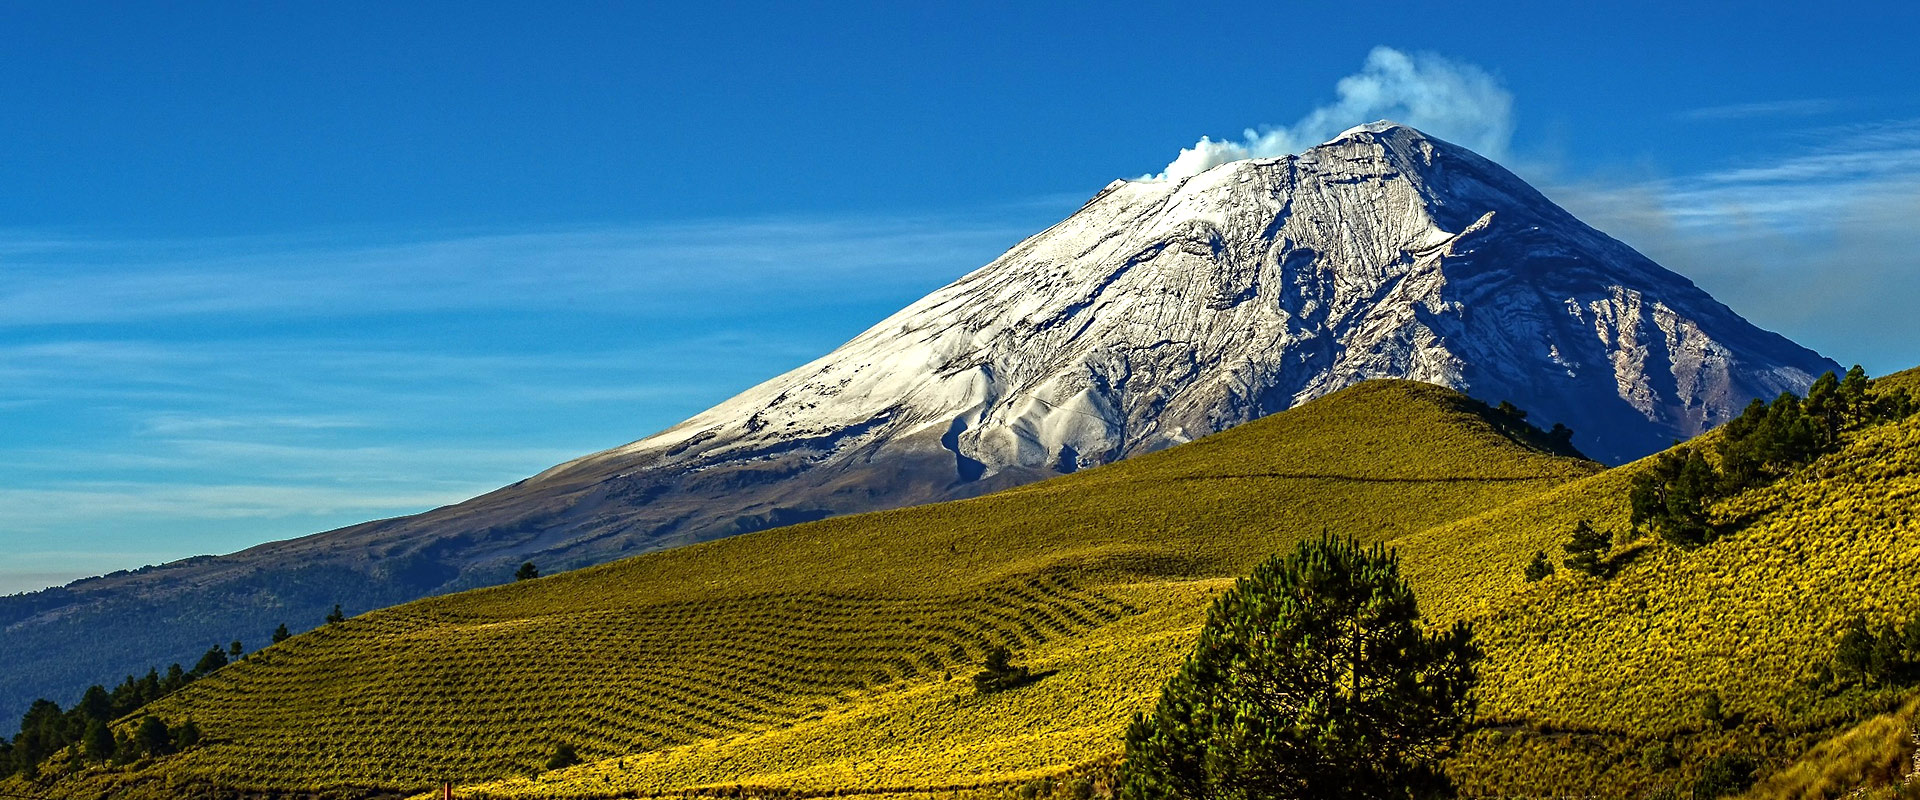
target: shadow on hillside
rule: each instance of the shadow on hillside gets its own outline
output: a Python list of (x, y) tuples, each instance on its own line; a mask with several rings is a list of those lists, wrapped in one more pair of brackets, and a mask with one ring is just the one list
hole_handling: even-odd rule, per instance
[(1060, 670), (1054, 669), (1030, 672), (1022, 678), (1008, 683), (1002, 690), (1012, 690), (1022, 688), (1033, 684), (1057, 674)]
[(1026, 673), (1017, 677), (1011, 676), (1002, 676), (998, 684), (992, 690), (983, 692), (977, 691), (962, 696), (956, 699), (963, 703), (990, 695), (994, 695), (1017, 690), (1036, 683), (1057, 674), (1060, 670), (1054, 669)]
[(1652, 544), (1645, 542), (1636, 542), (1613, 553), (1604, 563), (1604, 574), (1609, 577), (1617, 574), (1628, 566), (1648, 554), (1652, 548)]

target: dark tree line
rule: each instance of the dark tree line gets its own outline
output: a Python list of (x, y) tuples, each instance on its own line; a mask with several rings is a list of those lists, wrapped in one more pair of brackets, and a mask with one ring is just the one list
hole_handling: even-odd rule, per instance
[[(162, 720), (148, 714), (129, 732), (114, 732), (111, 722), (127, 717), (154, 702), (240, 659), (246, 653), (242, 642), (237, 639), (224, 648), (218, 645), (211, 646), (189, 671), (176, 662), (163, 672), (156, 668), (141, 677), (129, 676), (111, 692), (99, 683), (89, 687), (74, 706), (63, 710), (54, 700), (37, 699), (22, 717), (20, 729), (10, 742), (0, 737), (0, 775), (19, 774), (35, 778), (45, 760), (71, 745), (79, 745), (79, 757), (98, 763), (123, 763), (147, 756), (165, 755), (200, 742), (201, 731), (191, 719), (171, 728)], [(284, 622), (270, 636), (274, 645), (292, 636)], [(340, 604), (335, 604), (325, 621), (330, 624), (346, 620)]]
[(191, 720), (172, 728), (156, 717), (146, 715), (132, 731), (114, 732), (111, 724), (223, 667), (244, 651), (237, 640), (227, 648), (211, 647), (190, 671), (172, 663), (164, 673), (155, 668), (142, 677), (129, 676), (111, 691), (98, 684), (89, 687), (75, 705), (63, 710), (56, 701), (37, 699), (22, 718), (20, 732), (9, 742), (0, 742), (0, 774), (15, 773), (36, 778), (43, 762), (63, 749), (78, 743), (81, 757), (96, 762), (128, 762), (144, 756), (163, 755), (198, 743), (201, 732)]
[(1711, 518), (1710, 505), (1719, 499), (1772, 482), (1841, 447), (1843, 432), (1913, 415), (1920, 407), (1905, 391), (1874, 393), (1862, 367), (1856, 365), (1842, 378), (1829, 371), (1811, 386), (1805, 398), (1786, 392), (1770, 402), (1755, 399), (1740, 416), (1726, 423), (1714, 448), (1720, 464), (1716, 467), (1697, 446), (1678, 447), (1660, 455), (1651, 469), (1635, 477), (1630, 491), (1631, 519), (1635, 528), (1651, 531), (1675, 546), (1690, 548), (1710, 543), (1720, 532)]

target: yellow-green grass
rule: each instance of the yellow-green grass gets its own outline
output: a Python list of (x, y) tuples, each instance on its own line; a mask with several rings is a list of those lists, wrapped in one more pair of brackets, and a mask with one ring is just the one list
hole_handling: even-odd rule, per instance
[[(176, 724), (191, 717), (209, 741), (176, 757), (71, 776), (59, 788), (156, 796), (188, 787), (278, 791), (418, 790), (441, 781), (481, 783), (533, 772), (556, 742), (570, 742), (595, 762), (533, 788), (509, 782), (487, 790), (531, 796), (677, 790), (736, 785), (903, 791), (1020, 781), (1114, 754), (1125, 718), (1148, 705), (1189, 644), (1210, 594), (1265, 556), (1322, 531), (1384, 541), (1492, 509), (1596, 472), (1597, 465), (1536, 452), (1500, 434), (1476, 405), (1439, 386), (1391, 381), (1371, 383), (1169, 451), (973, 500), (823, 521), (656, 554), (524, 583), (423, 601), (367, 615), (295, 638), (203, 680), (151, 709)], [(976, 699), (965, 681), (985, 646), (1007, 644), (1045, 677), (1003, 695)]]
[(733, 786), (807, 794), (886, 794), (989, 787), (1057, 775), (1063, 767), (1098, 761), (1115, 753), (1116, 734), (1134, 713), (1151, 705), (1166, 674), (1176, 668), (1198, 634), (1207, 601), (1232, 583), (1226, 578), (1114, 586), (1111, 590), (1143, 611), (1079, 636), (1052, 641), (1025, 653), (1024, 662), (1045, 677), (1021, 689), (981, 696), (963, 676), (900, 682), (845, 700), (829, 710), (794, 723), (547, 774), (466, 788), (463, 795), (476, 798), (602, 797), (621, 792), (663, 794), (691, 787), (722, 791)]
[[(1721, 519), (1738, 525), (1736, 532), (1698, 551), (1678, 550), (1629, 531), (1625, 491), (1641, 461), (1395, 542), (1425, 609), (1439, 619), (1472, 619), (1487, 653), (1481, 694), (1484, 728), (1451, 768), (1466, 793), (1486, 796), (1575, 792), (1621, 797), (1684, 781), (1711, 754), (1736, 749), (1778, 765), (1835, 730), (1898, 700), (1889, 692), (1840, 691), (1817, 680), (1845, 626), (1856, 616), (1883, 623), (1920, 611), (1920, 418), (1858, 432), (1846, 447), (1770, 487), (1744, 493), (1717, 508)], [(1563, 570), (1535, 585), (1522, 580), (1521, 567), (1537, 549), (1556, 555), (1580, 519), (1615, 532), (1625, 554), (1619, 573), (1606, 581)], [(1656, 740), (1675, 743), (1685, 763), (1669, 769), (1648, 769), (1640, 750)], [(1719, 695), (1731, 720), (1718, 725), (1702, 718), (1701, 706), (1709, 692)]]
[[(1813, 749), (1791, 766), (1775, 773), (1743, 795), (1744, 800), (1828, 800), (1866, 791), (1889, 788), (1910, 782), (1920, 783), (1920, 763), (1915, 762), (1915, 750), (1920, 741), (1920, 699), (1915, 698), (1897, 710), (1875, 716)], [(1920, 794), (1920, 785), (1915, 785), (1916, 794)]]

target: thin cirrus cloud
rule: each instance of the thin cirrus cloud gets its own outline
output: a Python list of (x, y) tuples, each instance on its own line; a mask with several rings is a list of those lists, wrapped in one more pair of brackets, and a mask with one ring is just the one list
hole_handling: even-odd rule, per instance
[(1763, 117), (1810, 116), (1834, 112), (1843, 108), (1846, 104), (1834, 98), (1806, 98), (1796, 99), (1751, 102), (1719, 105), (1687, 110), (1676, 115), (1681, 119), (1699, 121), (1743, 120)]
[(0, 237), (0, 248), (12, 272), (0, 293), (0, 326), (117, 322), (170, 317), (245, 314), (329, 315), (567, 305), (641, 304), (641, 310), (674, 310), (687, 292), (752, 297), (777, 293), (769, 286), (866, 279), (887, 287), (905, 280), (955, 277), (947, 272), (1030, 231), (1027, 225), (991, 218), (928, 217), (850, 220), (780, 220), (615, 227), (523, 233), (470, 235), (376, 246), (337, 246), (301, 240), (93, 241), (22, 233)]
[(1369, 53), (1360, 71), (1340, 79), (1335, 85), (1337, 100), (1313, 109), (1291, 125), (1247, 128), (1239, 140), (1203, 138), (1184, 150), (1151, 180), (1179, 180), (1223, 164), (1251, 158), (1267, 158), (1293, 154), (1328, 140), (1349, 128), (1385, 118), (1475, 150), (1496, 160), (1505, 154), (1513, 131), (1513, 96), (1494, 76), (1479, 67), (1428, 53), (1410, 53), (1381, 45)]
[(1550, 193), (1572, 212), (1693, 280), (1740, 313), (1845, 363), (1861, 363), (1877, 374), (1920, 365), (1920, 348), (1910, 334), (1910, 305), (1920, 294), (1920, 268), (1911, 255), (1920, 251), (1920, 230), (1911, 221), (1920, 217), (1920, 120), (1897, 120), (1804, 130), (1787, 152), (1713, 170), (1628, 181), (1542, 181)]

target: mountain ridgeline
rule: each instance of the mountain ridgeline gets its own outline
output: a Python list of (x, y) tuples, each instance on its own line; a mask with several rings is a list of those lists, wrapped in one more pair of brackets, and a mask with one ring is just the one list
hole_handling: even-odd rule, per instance
[(1805, 388), (1835, 363), (1747, 322), (1689, 282), (1571, 216), (1496, 163), (1408, 128), (1379, 122), (1292, 157), (1235, 162), (1180, 181), (1115, 181), (1074, 214), (819, 358), (654, 436), (567, 463), (460, 505), (0, 600), (0, 648), (24, 655), (0, 673), (0, 717), (13, 717), (33, 696), (67, 696), (107, 676), (190, 657), (199, 643), (237, 635), (259, 640), (277, 622), (309, 627), (335, 602), (358, 612), (432, 594), (503, 582), (528, 559), (549, 571), (836, 515), (970, 497), (1179, 445), (1375, 378), (1404, 378), (1452, 387), (1488, 402), (1513, 401), (1542, 427), (1564, 422), (1579, 450), (1608, 463), (1626, 462), (1730, 419), (1752, 399)]

